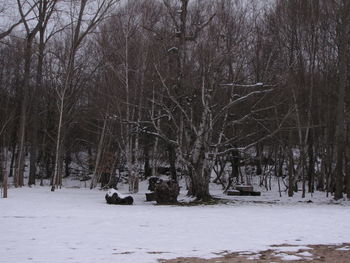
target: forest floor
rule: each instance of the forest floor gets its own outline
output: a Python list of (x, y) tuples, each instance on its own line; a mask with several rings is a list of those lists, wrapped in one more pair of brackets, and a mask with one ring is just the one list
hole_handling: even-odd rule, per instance
[[(110, 262), (133, 263), (154, 263), (161, 259), (170, 262), (278, 262), (284, 260), (305, 260), (314, 258), (315, 262), (350, 262), (349, 248), (350, 236), (350, 201), (336, 201), (322, 193), (308, 194), (303, 200), (298, 193), (294, 198), (287, 197), (285, 192), (280, 198), (278, 191), (263, 191), (260, 197), (224, 196), (220, 188), (212, 184), (212, 194), (221, 201), (211, 205), (183, 205), (190, 200), (185, 196), (186, 192), (183, 187), (179, 199), (182, 205), (161, 206), (154, 203), (145, 201), (146, 183), (142, 181), (140, 192), (133, 195), (135, 205), (129, 206), (106, 205), (104, 197), (107, 191), (86, 189), (84, 182), (63, 183), (70, 186), (51, 192), (48, 186), (23, 187), (17, 189), (10, 187), (8, 199), (0, 199), (0, 262), (13, 263), (33, 262), (38, 263), (106, 263)], [(127, 194), (127, 185), (120, 185), (119, 191)], [(339, 261), (337, 257), (344, 257), (347, 261)]]

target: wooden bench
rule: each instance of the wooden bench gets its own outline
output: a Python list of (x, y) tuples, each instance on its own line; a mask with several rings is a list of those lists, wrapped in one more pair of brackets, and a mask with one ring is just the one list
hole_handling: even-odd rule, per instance
[(261, 192), (255, 191), (254, 192), (253, 186), (247, 185), (239, 185), (235, 186), (235, 189), (227, 191), (227, 195), (232, 196), (261, 196)]

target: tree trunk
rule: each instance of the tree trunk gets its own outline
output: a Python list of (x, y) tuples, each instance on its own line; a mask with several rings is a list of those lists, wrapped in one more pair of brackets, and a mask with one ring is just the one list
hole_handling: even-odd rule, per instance
[[(350, 151), (349, 147), (346, 148), (345, 161), (345, 167), (346, 171), (345, 176), (346, 174), (345, 183), (345, 187), (348, 200), (350, 197), (350, 168), (349, 155), (349, 151)], [(348, 138), (347, 140), (347, 146), (348, 144)]]
[(33, 90), (33, 94), (32, 105), (33, 109), (32, 116), (32, 131), (31, 135), (30, 160), (30, 167), (28, 185), (35, 184), (36, 170), (37, 161), (38, 157), (38, 131), (39, 127), (38, 104), (38, 100), (37, 95), (41, 90), (43, 75), (43, 73), (44, 47), (45, 49), (44, 36), (45, 28), (41, 28), (39, 34), (40, 32), (39, 46), (37, 68), (36, 82), (36, 86)]
[(262, 143), (257, 143), (256, 148), (256, 175), (261, 175), (262, 173), (261, 161), (263, 152), (263, 147)]
[(313, 134), (311, 133), (309, 133), (308, 154), (308, 162), (309, 160), (308, 169), (308, 191), (309, 193), (313, 193), (314, 192), (315, 176), (315, 163), (314, 158), (313, 139)]
[(6, 167), (3, 171), (3, 198), (7, 198), (8, 196), (8, 179)]
[(191, 183), (189, 191), (190, 195), (196, 197), (196, 200), (205, 201), (211, 200), (212, 198), (209, 192), (209, 187), (210, 173), (211, 169), (208, 168), (206, 164), (209, 161), (205, 158), (201, 158), (197, 164), (193, 164), (188, 168), (191, 172)]
[(3, 183), (2, 181), (3, 191), (3, 198), (7, 198), (8, 196), (8, 181), (7, 164), (7, 151), (6, 147), (3, 147), (3, 149), (1, 149), (0, 163), (1, 165), (0, 169), (2, 169)]
[(177, 180), (176, 167), (176, 153), (173, 145), (168, 145), (168, 155), (170, 167), (170, 172), (172, 180)]
[(14, 168), (16, 156), (16, 142), (14, 141), (11, 149), (12, 149), (11, 153), (11, 157), (10, 168), (9, 177), (15, 176), (14, 175)]
[(146, 135), (146, 140), (144, 147), (144, 177), (147, 178), (151, 176), (152, 175), (152, 171), (150, 165), (150, 153), (149, 155), (150, 147), (150, 139), (148, 135)]
[(321, 166), (320, 173), (317, 178), (317, 183), (316, 187), (317, 191), (324, 191), (325, 189), (325, 182), (326, 168), (326, 164), (324, 158), (325, 157), (322, 157), (321, 162)]
[(56, 152), (55, 150), (55, 165), (54, 172), (52, 180), (52, 184), (51, 191), (55, 191), (55, 189), (58, 185), (59, 170), (60, 155), (61, 149), (61, 145), (62, 127), (63, 121), (64, 101), (64, 95), (61, 100), (59, 111), (59, 121), (57, 129)]
[(91, 181), (90, 189), (96, 188), (101, 171), (100, 167), (100, 163), (103, 150), (104, 141), (106, 129), (107, 121), (107, 114), (108, 116), (107, 112), (106, 115), (104, 119), (103, 127), (101, 133), (97, 150), (96, 160), (95, 161), (93, 177)]
[(32, 33), (28, 35), (26, 42), (25, 52), (24, 56), (25, 56), (24, 72), (23, 81), (22, 94), (23, 98), (21, 106), (20, 124), (19, 131), (19, 146), (17, 159), (16, 166), (16, 171), (14, 183), (15, 183), (15, 187), (22, 186), (24, 185), (24, 172), (25, 144), (26, 134), (27, 114), (27, 110), (30, 88), (29, 84), (31, 64), (32, 52), (32, 42), (34, 38), (35, 34)]
[(71, 153), (69, 149), (68, 151), (66, 148), (66, 152), (64, 160), (65, 168), (65, 175), (64, 177), (66, 178), (70, 176), (70, 165), (72, 161), (71, 157)]
[[(289, 157), (288, 174), (288, 196), (291, 197), (293, 196), (294, 192), (294, 185), (295, 181), (294, 176), (294, 167), (293, 152), (292, 147), (293, 146), (289, 145)], [(291, 134), (290, 137), (291, 139)]]

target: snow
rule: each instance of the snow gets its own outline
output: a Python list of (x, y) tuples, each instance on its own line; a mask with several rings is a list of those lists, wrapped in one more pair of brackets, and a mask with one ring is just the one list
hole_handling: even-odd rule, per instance
[(109, 189), (107, 193), (108, 196), (111, 197), (112, 197), (115, 192), (117, 194), (119, 198), (123, 198), (122, 199), (127, 197), (128, 195), (121, 194), (120, 192), (114, 189)]
[(335, 250), (340, 251), (350, 251), (350, 247), (346, 246), (344, 247), (338, 248)]
[[(333, 203), (322, 194), (314, 194), (313, 203), (300, 202), (299, 196), (293, 199), (285, 197), (279, 198), (276, 192), (263, 192), (261, 197), (226, 197), (227, 202), (222, 204), (193, 206), (164, 206), (156, 205), (152, 202), (145, 202), (145, 193), (147, 188), (142, 181), (140, 193), (132, 195), (134, 199), (134, 205), (130, 206), (107, 205), (104, 198), (106, 191), (71, 188), (64, 188), (51, 192), (49, 187), (24, 187), (20, 189), (9, 188), (9, 199), (0, 199), (0, 262), (12, 263), (25, 262), (48, 263), (130, 262), (156, 262), (160, 258), (173, 258), (181, 256), (216, 257), (221, 251), (232, 252), (248, 251), (255, 252), (268, 249), (273, 245), (282, 244), (293, 245), (294, 250), (303, 249), (310, 244), (336, 244), (350, 242), (350, 230), (348, 224), (350, 217), (350, 207), (347, 202)], [(276, 252), (285, 259), (290, 257), (283, 252), (291, 251), (291, 247), (286, 246)], [(127, 185), (121, 185), (118, 191), (127, 194)], [(223, 197), (219, 188), (212, 191), (216, 196)], [(180, 200), (185, 200), (183, 188)], [(76, 180), (76, 184), (82, 183)]]
[(247, 259), (252, 260), (256, 260), (260, 259), (261, 254), (254, 254), (256, 255), (251, 255), (247, 257)]
[(306, 252), (299, 252), (297, 255), (305, 257), (313, 257), (313, 253), (312, 255), (310, 252), (304, 251)]
[(303, 249), (304, 250), (310, 250), (311, 248), (304, 246), (281, 246), (274, 248), (275, 251), (284, 252), (298, 252), (298, 251)]
[(298, 260), (302, 260), (303, 258), (298, 256), (292, 255), (282, 253), (275, 255), (281, 258), (281, 260), (286, 261)]
[(178, 50), (178, 48), (177, 47), (173, 47), (169, 49), (168, 50), (167, 52), (169, 53), (170, 52), (177, 52)]
[[(278, 247), (273, 247), (275, 256), (281, 258), (281, 260), (287, 261), (296, 260), (312, 260), (313, 254), (307, 251), (301, 252), (300, 252), (297, 251), (304, 250), (312, 250), (312, 248), (305, 246), (280, 246)], [(299, 252), (297, 253), (293, 255), (287, 253), (289, 252)]]

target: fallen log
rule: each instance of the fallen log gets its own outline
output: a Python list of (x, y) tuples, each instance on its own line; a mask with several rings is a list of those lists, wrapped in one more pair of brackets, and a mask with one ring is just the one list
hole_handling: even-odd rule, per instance
[(126, 205), (132, 205), (133, 203), (133, 198), (132, 196), (128, 196), (121, 194), (116, 190), (114, 189), (110, 189), (105, 196), (105, 197), (107, 204)]

